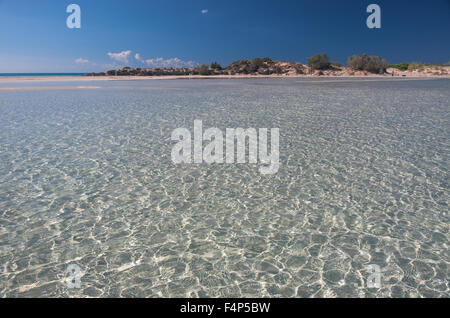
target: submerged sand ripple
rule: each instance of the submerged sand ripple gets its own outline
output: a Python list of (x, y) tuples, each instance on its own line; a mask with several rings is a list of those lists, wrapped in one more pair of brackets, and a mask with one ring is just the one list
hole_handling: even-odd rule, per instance
[[(56, 296), (107, 297), (363, 297), (384, 296), (407, 297), (448, 297), (449, 191), (449, 85), (449, 80), (360, 83), (331, 82), (310, 84), (293, 80), (260, 80), (169, 81), (126, 83), (102, 83), (101, 90), (28, 91), (21, 94), (4, 94), (0, 100), (0, 161), (0, 297)], [(255, 165), (173, 165), (170, 159), (172, 130), (179, 127), (192, 128), (194, 119), (202, 119), (205, 127), (280, 127), (281, 168), (275, 176), (262, 176)], [(65, 283), (67, 264), (77, 264), (84, 272), (80, 289), (69, 289)], [(366, 288), (368, 273), (364, 267), (376, 263), (382, 270), (382, 286), (378, 289)]]

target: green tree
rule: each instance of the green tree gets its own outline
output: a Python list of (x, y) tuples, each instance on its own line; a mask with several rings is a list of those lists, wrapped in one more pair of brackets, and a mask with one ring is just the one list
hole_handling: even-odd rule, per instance
[(348, 66), (355, 70), (364, 70), (365, 63), (367, 56), (366, 54), (357, 54), (359, 55), (354, 55), (348, 58), (347, 62)]
[(342, 66), (340, 62), (331, 62), (330, 65), (334, 67), (341, 67)]
[(365, 54), (352, 55), (354, 56), (349, 57), (347, 62), (348, 66), (355, 70), (367, 71), (368, 72), (381, 74), (385, 73), (389, 65), (387, 61), (377, 56), (368, 56)]
[(256, 58), (251, 61), (253, 65), (257, 68), (259, 68), (259, 67), (263, 66), (264, 63), (262, 59), (260, 58)]
[(321, 54), (317, 54), (307, 59), (307, 65), (313, 69), (320, 70), (324, 70), (329, 68), (330, 66), (329, 58), (327, 54), (325, 53)]
[(367, 61), (366, 65), (365, 66), (365, 70), (372, 73), (377, 73), (381, 74), (385, 73), (387, 68), (389, 65), (386, 60), (384, 60), (377, 56), (370, 56)]
[(422, 67), (423, 69), (423, 67), (420, 63), (416, 62), (412, 62), (414, 63), (410, 63), (408, 67), (409, 72), (410, 71), (413, 71), (418, 69)]
[(200, 66), (199, 73), (201, 75), (206, 76), (211, 74), (209, 67), (207, 64), (204, 64)]
[(394, 64), (390, 65), (390, 67), (395, 68), (401, 71), (406, 71), (408, 69), (409, 65), (408, 63), (402, 63), (398, 64)]
[(212, 62), (214, 63), (211, 63), (211, 69), (217, 70), (221, 70), (222, 69), (221, 65), (216, 62)]

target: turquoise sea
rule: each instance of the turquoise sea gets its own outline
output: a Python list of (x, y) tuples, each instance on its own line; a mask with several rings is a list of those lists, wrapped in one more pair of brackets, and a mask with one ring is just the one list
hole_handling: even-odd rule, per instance
[[(449, 297), (450, 110), (450, 80), (362, 79), (244, 79), (129, 81), (95, 81), (88, 83), (98, 89), (24, 91), (0, 91), (0, 297)], [(194, 120), (202, 120), (205, 128), (280, 128), (280, 168), (276, 175), (260, 175), (258, 165), (247, 164), (225, 165), (192, 164), (174, 165), (171, 160), (171, 131), (180, 127), (193, 128)], [(0, 83), (0, 87), (79, 87), (78, 82)], [(369, 268), (379, 268), (379, 287), (368, 284), (373, 276)], [(76, 273), (80, 288), (69, 284)], [(81, 273), (70, 272), (73, 264)]]
[(0, 77), (39, 77), (66, 76), (83, 76), (86, 74), (84, 73), (0, 73)]

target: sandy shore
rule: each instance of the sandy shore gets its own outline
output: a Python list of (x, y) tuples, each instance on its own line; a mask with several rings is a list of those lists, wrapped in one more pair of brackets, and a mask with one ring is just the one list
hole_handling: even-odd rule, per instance
[[(233, 76), (225, 75), (203, 76), (199, 75), (187, 76), (59, 76), (47, 77), (43, 76), (29, 77), (0, 77), (0, 83), (41, 82), (71, 82), (75, 81), (80, 82), (105, 81), (121, 81), (164, 80), (187, 79), (234, 79), (257, 78), (299, 78), (303, 79), (310, 78), (377, 78), (406, 78), (400, 76), (391, 76), (391, 74), (379, 75), (375, 74), (365, 75), (352, 75), (345, 74), (337, 76), (327, 75), (322, 76), (312, 75), (231, 75)], [(407, 78), (450, 78), (450, 75), (429, 75), (423, 76), (416, 74), (406, 75)], [(90, 86), (81, 86), (72, 89), (93, 88)], [(8, 90), (0, 88), (0, 91)]]

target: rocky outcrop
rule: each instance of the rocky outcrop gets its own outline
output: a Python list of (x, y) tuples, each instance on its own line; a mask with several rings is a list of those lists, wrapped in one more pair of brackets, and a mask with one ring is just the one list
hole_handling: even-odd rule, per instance
[(274, 61), (269, 58), (259, 58), (251, 60), (240, 60), (233, 63), (226, 68), (222, 68), (217, 64), (211, 66), (205, 65), (193, 68), (135, 68), (127, 67), (117, 70), (109, 70), (105, 73), (91, 73), (85, 75), (87, 76), (169, 76), (173, 75), (177, 76), (190, 75), (275, 75), (287, 75), (306, 74), (309, 72), (309, 68), (301, 63), (291, 62)]
[(204, 65), (192, 68), (135, 68), (127, 67), (117, 70), (109, 70), (105, 73), (90, 73), (85, 76), (186, 76), (196, 75), (207, 76), (215, 76), (219, 75), (226, 76), (240, 75), (249, 76), (336, 76), (334, 77), (343, 76), (432, 76), (441, 75), (448, 76), (450, 73), (450, 66), (443, 66), (421, 70), (409, 71), (401, 71), (391, 68), (387, 69), (387, 73), (383, 74), (373, 74), (360, 70), (355, 70), (347, 66), (335, 65), (331, 64), (328, 69), (319, 70), (315, 70), (308, 66), (297, 62), (290, 62), (278, 61), (267, 58), (257, 58), (252, 60), (240, 60), (232, 63), (225, 68), (220, 67), (216, 62), (211, 65)]
[(301, 63), (291, 62), (274, 61), (269, 58), (264, 58), (262, 59), (259, 58), (251, 60), (243, 60), (237, 61), (229, 65), (224, 71), (233, 75), (237, 74), (240, 75), (270, 75), (274, 74), (281, 75), (285, 74), (288, 75), (301, 74), (305, 74), (307, 67)]

